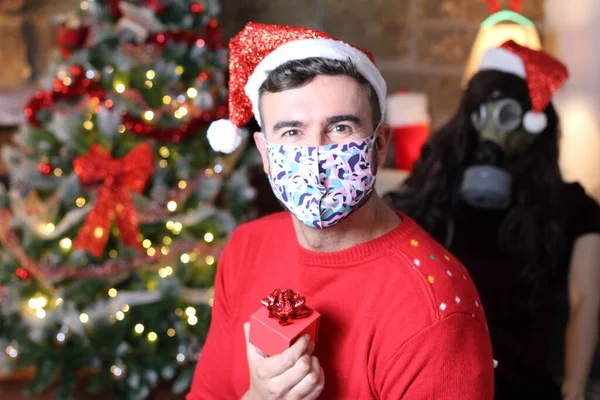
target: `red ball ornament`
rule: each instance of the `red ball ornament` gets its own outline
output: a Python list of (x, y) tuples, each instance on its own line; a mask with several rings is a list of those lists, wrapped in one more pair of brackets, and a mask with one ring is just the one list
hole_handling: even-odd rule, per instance
[[(90, 81), (88, 86), (87, 87), (87, 94), (92, 97), (98, 98), (100, 102), (106, 99), (106, 94), (103, 88), (99, 85), (94, 82)], [(113, 104), (112, 100), (106, 100), (106, 104), (105, 104), (108, 108), (112, 108)]]
[(226, 105), (222, 105), (218, 107), (216, 114), (216, 119), (219, 119), (224, 118), (227, 113), (227, 107)]
[(166, 38), (165, 34), (161, 33), (157, 35), (156, 38), (157, 43), (162, 44), (164, 44), (166, 40)]
[(51, 92), (47, 91), (38, 91), (36, 95), (29, 100), (24, 111), (24, 113), (30, 125), (37, 127), (41, 125), (37, 119), (37, 113), (42, 109), (47, 107), (52, 104), (53, 100)]
[(210, 76), (208, 72), (202, 72), (198, 75), (197, 80), (198, 82), (202, 82), (207, 80), (211, 77)]
[(197, 2), (193, 2), (190, 7), (190, 11), (195, 14), (201, 14), (204, 10), (204, 6), (201, 4)]
[(24, 269), (20, 267), (18, 268), (17, 268), (16, 272), (15, 272), (18, 278), (22, 280), (26, 280), (29, 279), (29, 272)]
[(53, 87), (52, 87), (55, 93), (56, 92), (58, 93), (63, 92), (62, 91), (65, 86), (62, 80), (57, 78), (53, 80)]
[(84, 69), (82, 65), (76, 64), (77, 65), (73, 65), (69, 66), (68, 71), (69, 75), (74, 78), (78, 78), (84, 73)]
[(147, 0), (144, 2), (144, 6), (152, 9), (158, 14), (163, 14), (165, 11), (165, 7), (162, 5), (160, 0)]
[(119, 6), (120, 0), (106, 0), (106, 5), (110, 14), (111, 14), (114, 19), (120, 19), (122, 15), (121, 11)]
[(207, 46), (212, 50), (216, 50), (224, 48), (223, 41), (223, 36), (221, 31), (217, 20), (213, 18), (209, 22), (206, 28), (205, 39)]
[(46, 162), (47, 163), (41, 163), (38, 165), (38, 169), (43, 175), (47, 176), (51, 174), (53, 169), (52, 165), (51, 164)]
[(57, 42), (58, 40), (58, 47), (63, 57), (67, 59), (71, 56), (72, 52), (83, 47), (85, 43), (89, 33), (89, 27), (69, 28), (64, 24), (59, 27)]

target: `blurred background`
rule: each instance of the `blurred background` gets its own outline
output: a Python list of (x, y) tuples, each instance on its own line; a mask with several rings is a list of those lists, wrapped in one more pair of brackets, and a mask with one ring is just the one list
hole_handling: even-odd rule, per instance
[[(461, 79), (479, 24), (490, 14), (485, 0), (400, 0), (392, 2), (381, 0), (228, 0), (222, 2), (221, 24), (225, 37), (231, 37), (248, 21), (287, 24), (324, 29), (330, 34), (371, 50), (388, 83), (390, 92), (405, 88), (411, 91), (425, 93), (428, 97), (432, 130), (453, 115), (461, 93)], [(573, 73), (564, 90), (555, 99), (563, 121), (562, 168), (567, 179), (580, 181), (594, 197), (600, 196), (600, 180), (596, 173), (600, 163), (594, 155), (600, 151), (597, 113), (593, 108), (600, 86), (596, 72), (598, 63), (596, 36), (600, 17), (599, 7), (594, 0), (581, 0), (572, 8), (566, 0), (529, 0), (523, 2), (522, 14), (536, 23), (541, 32), (544, 48), (563, 60)], [(31, 85), (46, 69), (56, 47), (57, 25), (51, 21), (56, 14), (72, 10), (80, 2), (69, 0), (2, 0), (0, 4), (0, 31), (4, 39), (0, 45), (0, 52), (4, 64), (0, 74), (0, 88), (4, 94), (0, 99), (0, 122), (3, 126), (0, 142), (11, 141), (12, 120), (16, 116), (14, 100), (31, 94)]]
[[(391, 104), (401, 107), (414, 109), (412, 121), (394, 121), (396, 129), (422, 124), (425, 131), (416, 134), (416, 144), (392, 148), (377, 189), (384, 192), (397, 187), (406, 176), (408, 168), (399, 165), (399, 160), (406, 151), (414, 158), (427, 134), (446, 122), (454, 113), (461, 98), (465, 76), (476, 38), (485, 20), (489, 23), (490, 9), (484, 0), (212, 0), (198, 4), (210, 3), (221, 10), (217, 16), (224, 43), (249, 21), (303, 26), (323, 30), (336, 37), (370, 50), (387, 81)], [(560, 163), (565, 181), (579, 181), (593, 198), (600, 199), (600, 108), (600, 40), (600, 3), (596, 0), (524, 0), (520, 14), (526, 18), (521, 24), (533, 23), (537, 27), (543, 48), (563, 61), (570, 69), (571, 77), (563, 89), (553, 98), (562, 122), (561, 158)], [(0, 148), (12, 144), (21, 127), (26, 121), (23, 111), (29, 99), (44, 86), (50, 66), (59, 56), (58, 34), (65, 15), (76, 10), (86, 10), (93, 1), (57, 0), (0, 0), (0, 130)], [(254, 162), (248, 162), (248, 177), (253, 190), (251, 215), (235, 214), (237, 222), (276, 211), (278, 207), (260, 167)], [(20, 399), (24, 388), (31, 379), (31, 373), (13, 374), (0, 379), (0, 399)], [(160, 386), (146, 398), (162, 399), (183, 398), (181, 394), (170, 394), (169, 387)], [(9, 183), (9, 166), (3, 160), (0, 164), (0, 176), (5, 183)], [(51, 391), (31, 399), (50, 399), (55, 393)], [(157, 2), (131, 1), (143, 7)], [(227, 164), (218, 158), (209, 168)], [(92, 399), (89, 394), (79, 398)], [(197, 235), (207, 238), (205, 232)]]

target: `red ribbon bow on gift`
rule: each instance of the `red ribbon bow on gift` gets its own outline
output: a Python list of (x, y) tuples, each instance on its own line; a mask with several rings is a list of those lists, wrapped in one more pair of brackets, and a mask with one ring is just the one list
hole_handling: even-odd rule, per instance
[(130, 191), (141, 193), (154, 172), (154, 153), (152, 147), (147, 143), (140, 143), (121, 159), (114, 159), (106, 149), (99, 145), (93, 145), (85, 156), (74, 158), (73, 163), (74, 169), (83, 186), (103, 182), (93, 209), (87, 217), (74, 242), (75, 248), (86, 250), (99, 258), (102, 254), (109, 237), (109, 229), (114, 218), (124, 243), (129, 246), (139, 248), (140, 244), (138, 238), (139, 232), (135, 207), (130, 196)]
[(276, 289), (260, 302), (269, 310), (269, 318), (276, 318), (281, 325), (286, 325), (292, 323), (294, 319), (299, 319), (307, 317), (310, 315), (310, 309), (305, 304), (305, 297), (300, 295), (290, 289), (283, 291)]

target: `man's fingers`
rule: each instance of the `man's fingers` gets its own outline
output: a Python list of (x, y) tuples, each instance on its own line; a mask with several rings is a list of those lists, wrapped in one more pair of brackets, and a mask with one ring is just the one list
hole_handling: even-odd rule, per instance
[(308, 335), (303, 335), (288, 348), (280, 354), (268, 357), (250, 343), (250, 323), (246, 322), (243, 326), (246, 343), (248, 361), (251, 373), (251, 381), (258, 387), (262, 387), (264, 392), (277, 397), (284, 397), (293, 390), (296, 394), (289, 397), (293, 399), (312, 399), (317, 397), (322, 389), (323, 374), (317, 359), (311, 356), (315, 346)]
[(321, 394), (324, 388), (325, 379), (323, 370), (320, 367), (320, 377), (318, 383), (314, 387), (312, 392), (305, 396), (303, 400), (313, 400), (318, 398)]
[(317, 358), (311, 355), (310, 360), (310, 371), (288, 392), (291, 399), (301, 399), (305, 400), (317, 398), (323, 389), (324, 385), (324, 376), (323, 371)]
[(243, 326), (246, 342), (247, 358), (250, 366), (256, 365), (259, 361), (265, 359), (266, 355), (261, 351), (249, 342), (250, 328), (250, 322), (246, 322)]
[(250, 322), (247, 322), (243, 324), (244, 333), (245, 335), (246, 343), (249, 343), (249, 336), (250, 326)]
[(281, 374), (272, 379), (272, 386), (274, 390), (274, 395), (285, 395), (303, 380), (311, 371), (312, 365), (311, 356), (307, 354), (303, 354), (292, 367)]
[(303, 335), (290, 347), (281, 353), (265, 359), (263, 363), (265, 377), (275, 377), (280, 375), (292, 368), (301, 357), (308, 352), (310, 344), (310, 339), (308, 335)]

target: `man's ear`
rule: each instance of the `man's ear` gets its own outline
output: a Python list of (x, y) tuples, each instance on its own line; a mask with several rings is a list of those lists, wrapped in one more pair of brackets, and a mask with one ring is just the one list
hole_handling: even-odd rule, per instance
[(253, 136), (256, 145), (259, 151), (263, 165), (264, 172), (268, 175), (270, 174), (268, 154), (267, 155), (266, 141), (261, 132), (255, 132)]
[(376, 137), (377, 147), (377, 167), (382, 168), (386, 160), (388, 150), (392, 137), (392, 127), (388, 124), (382, 124), (379, 128), (378, 133)]

